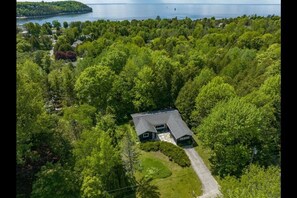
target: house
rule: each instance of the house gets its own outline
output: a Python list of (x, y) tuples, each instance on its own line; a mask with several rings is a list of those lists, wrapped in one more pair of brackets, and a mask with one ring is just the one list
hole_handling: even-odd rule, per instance
[(80, 40), (78, 40), (74, 42), (71, 46), (74, 48), (75, 48), (82, 43), (84, 42)]
[(22, 31), (21, 34), (25, 36), (28, 35), (28, 31), (26, 30)]
[(171, 110), (166, 110), (150, 112), (145, 112), (141, 113), (131, 114), (135, 127), (138, 136), (140, 141), (154, 140), (158, 140), (158, 134), (160, 133), (169, 132), (172, 136), (177, 145), (186, 145), (194, 143), (192, 137), (193, 133), (182, 119), (177, 109), (169, 109)]

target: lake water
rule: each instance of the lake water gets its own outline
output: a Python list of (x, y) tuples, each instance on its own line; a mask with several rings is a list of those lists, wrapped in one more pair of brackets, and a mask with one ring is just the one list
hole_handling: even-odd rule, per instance
[(86, 4), (91, 7), (92, 7), (93, 11), (92, 13), (58, 16), (46, 18), (32, 19), (18, 19), (16, 24), (23, 24), (27, 22), (35, 22), (41, 24), (55, 20), (61, 22), (67, 21), (68, 23), (74, 21), (93, 21), (101, 19), (108, 20), (129, 20), (136, 19), (141, 20), (150, 18), (155, 19), (158, 15), (162, 18), (172, 18), (177, 17), (179, 20), (187, 17), (193, 19), (197, 19), (213, 17), (217, 19), (222, 18), (228, 18), (246, 15), (255, 15), (262, 16), (275, 15), (280, 16), (281, 8), (280, 4), (151, 4), (147, 4)]

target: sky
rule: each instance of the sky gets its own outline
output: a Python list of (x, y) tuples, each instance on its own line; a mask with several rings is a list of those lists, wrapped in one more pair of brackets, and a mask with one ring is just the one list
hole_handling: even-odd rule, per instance
[[(280, 4), (280, 1), (282, 0), (76, 0), (84, 3), (206, 3), (217, 4), (215, 3), (224, 4)], [(39, 2), (42, 0), (17, 0), (18, 2), (25, 1), (35, 2)], [(52, 0), (43, 0), (46, 1), (54, 1)], [(58, 0), (54, 0), (56, 1)]]

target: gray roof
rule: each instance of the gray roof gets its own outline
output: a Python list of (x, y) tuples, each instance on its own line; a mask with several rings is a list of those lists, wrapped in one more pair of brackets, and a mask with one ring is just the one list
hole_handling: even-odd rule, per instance
[(172, 110), (167, 110), (151, 112), (145, 112), (141, 113), (131, 114), (136, 130), (138, 136), (144, 133), (149, 131), (152, 132), (157, 132), (155, 128), (156, 124), (157, 125), (167, 124), (173, 136), (177, 139), (185, 135), (190, 135), (192, 137), (193, 133), (182, 119), (179, 113), (176, 109), (170, 109)]
[(84, 42), (80, 40), (78, 40), (76, 41), (72, 44), (72, 48), (73, 46), (74, 48), (78, 45)]

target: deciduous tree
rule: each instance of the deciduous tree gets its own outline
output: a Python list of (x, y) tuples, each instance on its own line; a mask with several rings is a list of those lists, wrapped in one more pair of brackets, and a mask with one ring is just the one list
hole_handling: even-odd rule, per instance
[(113, 71), (108, 67), (98, 65), (100, 66), (95, 66), (86, 68), (80, 75), (77, 80), (75, 84), (75, 90), (77, 94), (77, 96), (82, 103), (86, 103), (91, 105), (95, 107), (101, 111), (105, 111), (107, 106), (107, 101), (110, 95), (110, 92), (112, 88), (112, 83), (114, 79), (115, 75)]

